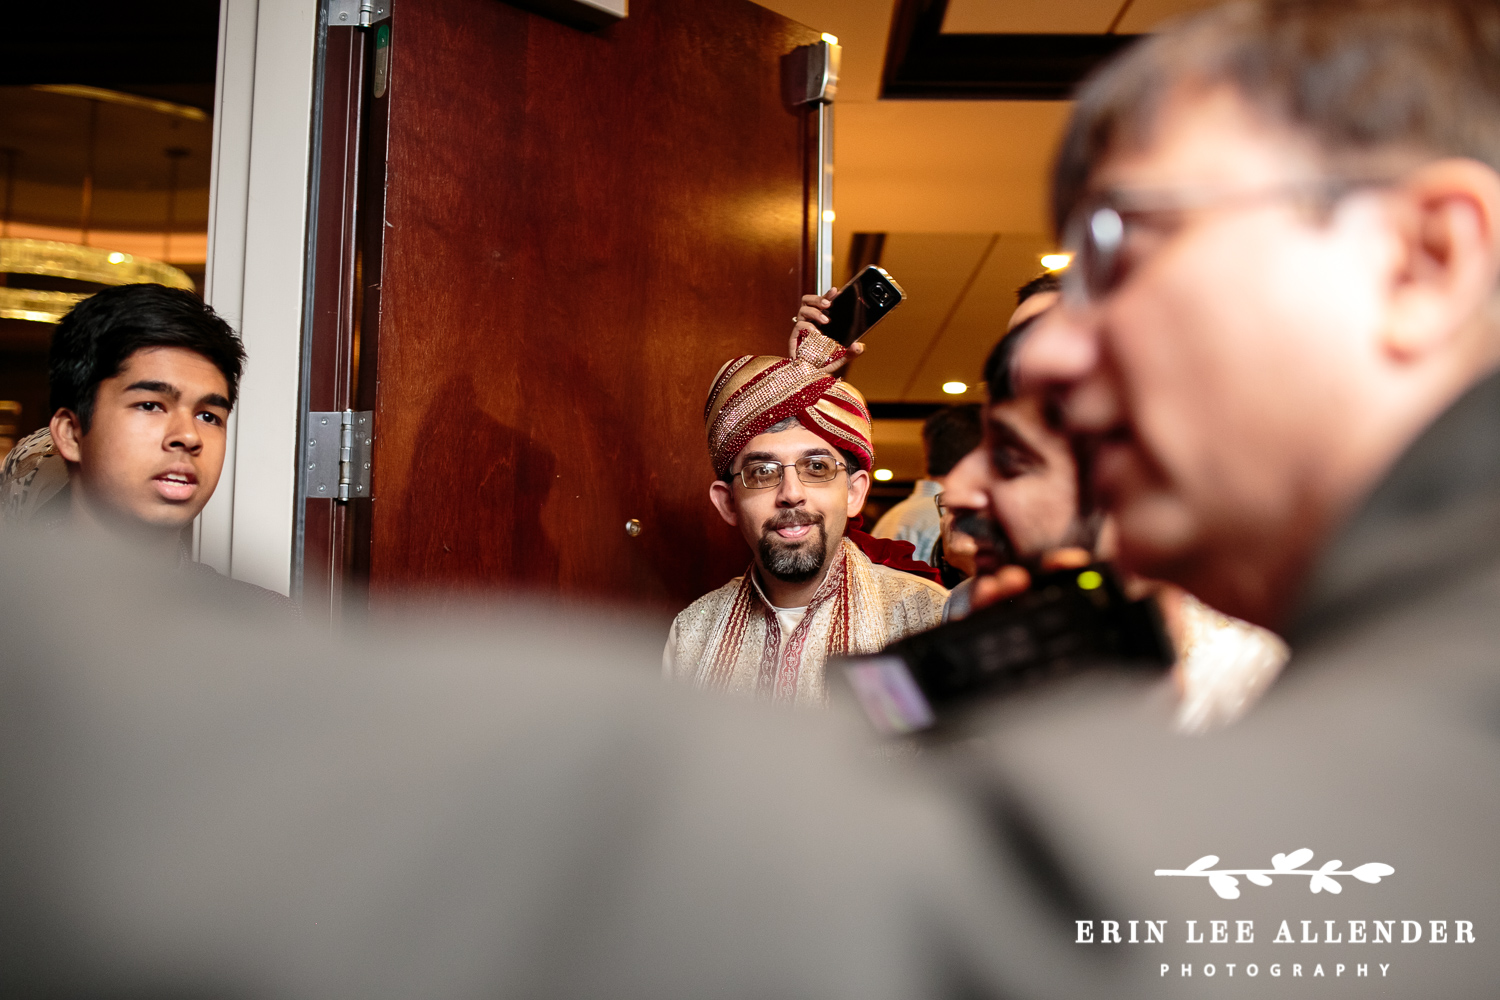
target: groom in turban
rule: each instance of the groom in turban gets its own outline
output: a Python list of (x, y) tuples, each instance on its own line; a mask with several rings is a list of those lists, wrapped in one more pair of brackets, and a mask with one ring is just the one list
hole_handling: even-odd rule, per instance
[(726, 363), (713, 381), (705, 409), (708, 446), (718, 479), (710, 488), (710, 500), (724, 521), (738, 528), (754, 555), (748, 572), (692, 603), (673, 623), (664, 656), (665, 673), (701, 687), (757, 695), (790, 705), (826, 704), (825, 664), (829, 655), (875, 652), (898, 638), (938, 625), (946, 595), (929, 566), (911, 561), (911, 543), (878, 540), (858, 530), (858, 516), (868, 490), (873, 451), (869, 410), (859, 392), (830, 373), (845, 358), (845, 349), (819, 332), (805, 331), (798, 342), (795, 357), (744, 356)]

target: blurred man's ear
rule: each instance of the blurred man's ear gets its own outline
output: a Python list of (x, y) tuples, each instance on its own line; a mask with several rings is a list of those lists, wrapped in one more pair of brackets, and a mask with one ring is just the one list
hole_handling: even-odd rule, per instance
[(870, 486), (870, 477), (868, 472), (862, 469), (849, 472), (849, 491), (846, 515), (852, 518), (860, 512), (865, 502)]
[(1390, 358), (1400, 363), (1416, 362), (1449, 345), (1489, 309), (1500, 275), (1500, 174), (1485, 164), (1469, 159), (1443, 159), (1417, 169), (1397, 188), (1393, 213), (1399, 253), (1391, 274), (1390, 303), (1381, 345)]
[(76, 464), (81, 461), (81, 449), (80, 442), (83, 432), (79, 418), (73, 411), (65, 408), (59, 408), (50, 421), (49, 428), (56, 450), (67, 462)]
[(738, 513), (733, 500), (732, 484), (727, 484), (720, 480), (716, 480), (710, 487), (710, 501), (726, 523), (732, 526), (738, 526)]

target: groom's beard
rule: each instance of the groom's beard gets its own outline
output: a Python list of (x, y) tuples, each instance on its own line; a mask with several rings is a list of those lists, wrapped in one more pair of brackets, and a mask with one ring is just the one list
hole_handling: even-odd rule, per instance
[[(827, 536), (823, 515), (797, 508), (783, 510), (765, 522), (759, 544), (760, 563), (767, 572), (785, 583), (800, 583), (812, 579), (822, 569), (827, 553)], [(776, 529), (801, 524), (816, 526), (799, 540), (786, 540), (776, 533)]]

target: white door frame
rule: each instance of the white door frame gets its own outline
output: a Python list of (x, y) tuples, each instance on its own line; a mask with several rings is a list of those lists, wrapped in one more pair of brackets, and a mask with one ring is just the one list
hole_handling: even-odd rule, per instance
[(223, 477), (195, 527), (197, 558), (221, 572), (285, 594), (291, 582), (296, 485), (296, 460), (315, 49), (320, 5), (319, 0), (221, 0), (205, 298), (241, 335), (248, 358), (231, 424)]

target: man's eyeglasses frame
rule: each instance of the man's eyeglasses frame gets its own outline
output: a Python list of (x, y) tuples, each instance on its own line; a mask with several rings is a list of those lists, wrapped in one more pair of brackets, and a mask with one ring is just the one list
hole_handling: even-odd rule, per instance
[(1084, 307), (1100, 303), (1124, 282), (1119, 262), (1132, 223), (1145, 223), (1168, 216), (1213, 209), (1248, 208), (1279, 200), (1306, 200), (1315, 210), (1327, 214), (1339, 200), (1359, 189), (1393, 184), (1391, 178), (1322, 178), (1239, 192), (1209, 191), (1186, 191), (1180, 192), (1111, 190), (1084, 200), (1074, 212), (1065, 228), (1064, 249), (1073, 255), (1071, 263), (1061, 274), (1063, 299), (1069, 306)]
[[(829, 461), (829, 456), (821, 455), (807, 455), (792, 463), (782, 463), (766, 460), (759, 460), (749, 463), (733, 476), (747, 489), (754, 490), (769, 489), (779, 487), (784, 480), (786, 467), (795, 468), (798, 480), (804, 485), (825, 485), (837, 479), (840, 470), (847, 470), (847, 465), (843, 462), (833, 459), (833, 471), (826, 479), (808, 479), (801, 467), (802, 463), (817, 460)], [(760, 486), (751, 485), (745, 474), (753, 467), (778, 466), (778, 476), (773, 483)]]

